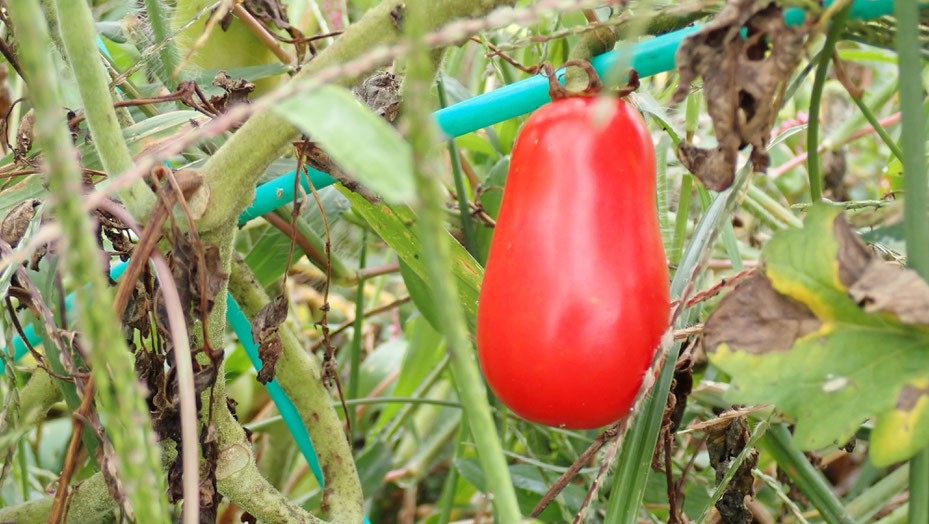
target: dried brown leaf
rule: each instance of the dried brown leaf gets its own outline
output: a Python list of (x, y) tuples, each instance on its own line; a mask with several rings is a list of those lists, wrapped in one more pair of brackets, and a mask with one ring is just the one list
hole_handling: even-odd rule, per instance
[(16, 140), (16, 156), (23, 157), (30, 151), (34, 138), (34, 133), (35, 117), (34, 110), (30, 109), (21, 119), (19, 125)]
[(400, 84), (395, 75), (386, 71), (379, 71), (368, 77), (359, 85), (354, 88), (353, 93), (376, 113), (383, 117), (389, 122), (394, 122), (399, 112), (401, 103)]
[(0, 223), (0, 238), (12, 247), (16, 247), (22, 239), (29, 225), (34, 218), (38, 207), (42, 202), (37, 199), (27, 199), (14, 206), (7, 214)]
[(285, 30), (291, 27), (286, 11), (286, 6), (281, 4), (280, 0), (244, 0), (244, 3), (250, 13), (266, 24), (272, 24), (279, 29)]
[[(746, 416), (720, 418), (716, 424), (706, 423), (705, 431), (707, 449), (711, 465), (715, 470), (717, 484), (721, 482), (729, 470), (731, 461), (739, 455), (747, 445), (750, 435)], [(757, 466), (758, 452), (753, 450), (742, 462), (716, 505), (722, 521), (726, 524), (746, 524), (752, 521), (752, 514), (745, 505), (745, 496), (754, 496), (752, 469)]]
[(762, 274), (755, 274), (743, 281), (728, 295), (722, 299), (719, 305), (707, 319), (704, 325), (703, 347), (711, 354), (721, 343), (755, 354), (789, 350), (797, 339), (819, 329), (821, 324), (812, 311), (803, 304), (774, 290), (769, 280)]
[(248, 96), (255, 88), (254, 84), (244, 79), (234, 79), (224, 71), (219, 71), (212, 82), (214, 86), (222, 88), (225, 92), (223, 95), (211, 97), (210, 102), (221, 114), (234, 105), (244, 103), (249, 103)]
[(258, 349), (258, 354), (262, 363), (262, 367), (257, 374), (257, 380), (263, 384), (266, 384), (274, 378), (276, 370), (276, 365), (282, 354), (282, 342), (279, 334), (275, 333), (261, 343)]
[(770, 161), (765, 150), (777, 109), (776, 97), (798, 63), (807, 29), (803, 26), (790, 28), (785, 24), (781, 8), (772, 2), (757, 0), (730, 0), (715, 18), (700, 31), (684, 40), (676, 53), (676, 63), (680, 78), (678, 89), (672, 97), (672, 103), (678, 103), (688, 94), (691, 83), (699, 76), (703, 77), (703, 86), (708, 112), (712, 118), (718, 146), (714, 149), (703, 150), (685, 141), (679, 146), (678, 156), (682, 163), (710, 189), (723, 190), (731, 185), (735, 171), (738, 151), (748, 145), (753, 147), (751, 158), (757, 171), (765, 171)]
[(272, 334), (277, 331), (279, 327), (286, 319), (288, 311), (288, 299), (283, 295), (279, 295), (272, 300), (261, 309), (252, 322), (251, 331), (254, 343), (258, 344), (265, 340)]
[(915, 271), (875, 258), (873, 258), (861, 276), (848, 290), (850, 296), (869, 313), (888, 313), (897, 317), (902, 323), (929, 326), (929, 285)]

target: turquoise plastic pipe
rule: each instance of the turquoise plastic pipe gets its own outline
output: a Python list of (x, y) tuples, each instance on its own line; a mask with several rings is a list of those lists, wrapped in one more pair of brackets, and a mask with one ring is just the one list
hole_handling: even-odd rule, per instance
[[(449, 137), (457, 137), (533, 111), (550, 101), (548, 93), (548, 80), (541, 76), (535, 76), (474, 97), (435, 112), (434, 117), (441, 130)], [(702, 26), (693, 26), (655, 37), (625, 48), (605, 53), (594, 57), (591, 62), (598, 74), (606, 76), (617, 63), (632, 61), (631, 65), (642, 78), (675, 69), (675, 52), (683, 39), (700, 30)], [(253, 205), (240, 217), (240, 225), (293, 200), (293, 171), (267, 184), (258, 187)], [(853, 4), (850, 17), (860, 19), (869, 19), (890, 14), (893, 9), (893, 0), (858, 0)], [(318, 189), (334, 183), (333, 179), (324, 173), (308, 168), (314, 186)], [(785, 21), (790, 25), (800, 25), (803, 21), (806, 13), (800, 8), (791, 8), (785, 14)], [(306, 181), (301, 180), (304, 190), (310, 191)], [(563, 77), (564, 71), (558, 70), (559, 77)], [(834, 0), (827, 0), (826, 5), (832, 4)]]

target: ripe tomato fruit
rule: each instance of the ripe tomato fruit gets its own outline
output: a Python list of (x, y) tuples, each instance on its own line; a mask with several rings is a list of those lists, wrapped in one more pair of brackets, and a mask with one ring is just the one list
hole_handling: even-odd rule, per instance
[(626, 102), (576, 97), (559, 100), (542, 107), (527, 120), (516, 142), (480, 295), (477, 320), (477, 338), (480, 363), (487, 382), (503, 403), (523, 418), (548, 425), (579, 429), (596, 428), (618, 420), (629, 410), (668, 323), (669, 309), (668, 271), (656, 213), (654, 148), (643, 117)]

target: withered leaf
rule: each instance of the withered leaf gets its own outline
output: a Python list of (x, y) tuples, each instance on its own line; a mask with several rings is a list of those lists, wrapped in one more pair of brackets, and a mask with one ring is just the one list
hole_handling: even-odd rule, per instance
[(118, 476), (118, 471), (116, 465), (118, 461), (116, 454), (111, 442), (102, 433), (102, 428), (94, 428), (102, 444), (96, 448), (96, 457), (97, 461), (101, 466), (101, 470), (109, 493), (113, 500), (117, 502), (122, 510), (130, 521), (134, 521), (134, 509), (128, 497), (125, 486)]
[(42, 202), (37, 199), (27, 199), (14, 206), (7, 214), (0, 223), (0, 237), (12, 247), (16, 247), (22, 239), (31, 222), (34, 218), (38, 207)]
[[(747, 444), (750, 437), (747, 421), (745, 416), (721, 418), (718, 424), (711, 425), (705, 429), (707, 446), (710, 462), (715, 471), (717, 484), (721, 482), (729, 470), (731, 461), (740, 454)], [(744, 497), (754, 495), (752, 469), (757, 466), (758, 452), (753, 449), (739, 466), (737, 471), (730, 481), (723, 495), (715, 505), (723, 522), (727, 524), (747, 524), (752, 522), (752, 514), (745, 505)]]
[(282, 342), (279, 334), (275, 333), (261, 343), (258, 349), (258, 354), (262, 363), (262, 367), (257, 374), (257, 380), (263, 384), (266, 384), (275, 377), (276, 365), (282, 354)]
[(400, 84), (394, 74), (386, 71), (379, 71), (363, 80), (361, 84), (354, 88), (353, 93), (376, 113), (383, 117), (389, 122), (395, 122), (401, 105)]
[(278, 295), (261, 309), (252, 322), (251, 331), (254, 343), (259, 344), (258, 355), (263, 364), (257, 375), (258, 382), (265, 384), (274, 378), (277, 362), (282, 354), (282, 342), (277, 332), (281, 324), (286, 320), (288, 309), (288, 301), (286, 296)]
[(751, 276), (736, 286), (734, 290), (722, 299), (715, 311), (708, 317), (704, 325), (703, 346), (708, 353), (712, 353), (721, 343), (755, 354), (789, 350), (794, 344), (795, 340), (819, 329), (821, 323), (809, 308), (800, 302), (777, 292), (766, 277), (760, 273)]
[(871, 261), (873, 255), (850, 225), (842, 213), (835, 218), (833, 226), (833, 235), (838, 245), (837, 257), (839, 280), (846, 286), (851, 286), (860, 278)]
[(16, 142), (16, 157), (24, 157), (31, 149), (34, 138), (35, 112), (31, 109), (21, 118), (17, 133)]
[(263, 307), (255, 317), (252, 323), (251, 330), (253, 342), (260, 343), (269, 337), (272, 333), (276, 332), (279, 327), (286, 319), (288, 311), (288, 299), (283, 295), (279, 295)]
[(244, 4), (250, 12), (263, 22), (267, 23), (271, 23), (279, 29), (285, 30), (290, 27), (289, 19), (286, 13), (286, 6), (282, 5), (280, 0), (245, 0)]
[(734, 177), (738, 151), (749, 144), (754, 148), (751, 156), (756, 170), (764, 171), (770, 163), (765, 149), (777, 110), (775, 97), (798, 63), (807, 29), (803, 26), (790, 28), (784, 22), (782, 9), (772, 2), (761, 0), (730, 0), (715, 18), (700, 31), (684, 40), (677, 51), (675, 59), (680, 78), (678, 89), (672, 97), (672, 104), (684, 100), (695, 77), (702, 76), (708, 112), (711, 116), (718, 145), (715, 149), (703, 150), (687, 142), (681, 142), (677, 154), (682, 163), (710, 189), (723, 190), (730, 186)]
[(871, 253), (852, 228), (842, 214), (836, 217), (833, 230), (838, 246), (837, 260), (839, 277), (843, 285), (847, 286), (849, 296), (865, 309), (866, 313), (888, 313), (896, 316), (903, 323), (929, 326), (929, 285), (914, 271), (880, 259)]
[(248, 96), (255, 88), (254, 84), (244, 79), (233, 79), (224, 71), (219, 71), (211, 84), (222, 89), (226, 92), (222, 95), (211, 97), (210, 102), (221, 114), (234, 105), (242, 103), (248, 103)]
[(889, 313), (895, 315), (902, 323), (929, 326), (929, 285), (916, 272), (879, 259), (873, 258), (861, 276), (848, 290), (850, 296), (869, 313)]

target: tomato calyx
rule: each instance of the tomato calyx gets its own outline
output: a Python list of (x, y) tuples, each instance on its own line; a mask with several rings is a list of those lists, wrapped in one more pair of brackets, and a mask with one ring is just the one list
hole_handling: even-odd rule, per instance
[[(573, 97), (594, 96), (599, 94), (602, 90), (604, 85), (598, 73), (589, 61), (583, 60), (571, 60), (564, 63), (565, 68), (572, 66), (580, 67), (588, 75), (588, 84), (582, 91), (571, 91), (562, 84), (555, 72), (553, 65), (549, 62), (543, 62), (539, 67), (542, 73), (549, 80), (549, 95), (552, 101)], [(639, 88), (639, 75), (635, 69), (629, 68), (626, 73), (627, 83), (618, 89), (618, 97), (624, 98)]]
[(564, 64), (565, 68), (572, 66), (576, 66), (582, 68), (588, 76), (588, 83), (584, 90), (577, 92), (573, 92), (569, 90), (560, 82), (551, 62), (545, 62), (540, 65), (544, 76), (546, 76), (549, 82), (549, 95), (552, 101), (555, 101), (571, 97), (582, 96), (595, 96), (603, 89), (603, 83), (595, 69), (590, 62), (583, 60), (571, 60)]

